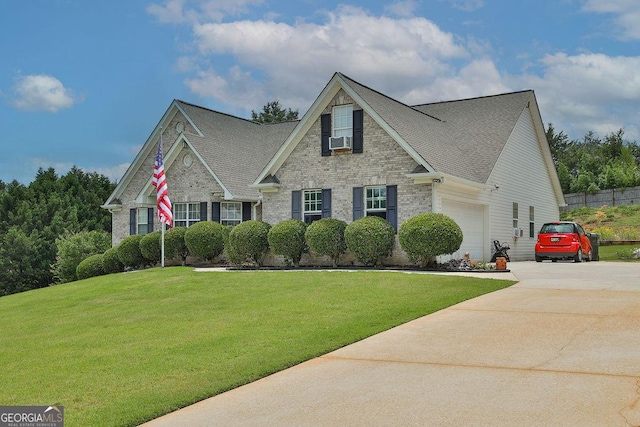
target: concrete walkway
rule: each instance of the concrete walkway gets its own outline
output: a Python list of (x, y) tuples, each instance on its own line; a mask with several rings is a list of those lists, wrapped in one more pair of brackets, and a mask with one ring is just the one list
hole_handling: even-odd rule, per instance
[(521, 262), (508, 264), (512, 273), (520, 282), (512, 287), (476, 298), (424, 317), (255, 382), (185, 408), (145, 424), (150, 427), (171, 426), (487, 426), (640, 426), (640, 264), (594, 262), (577, 264)]

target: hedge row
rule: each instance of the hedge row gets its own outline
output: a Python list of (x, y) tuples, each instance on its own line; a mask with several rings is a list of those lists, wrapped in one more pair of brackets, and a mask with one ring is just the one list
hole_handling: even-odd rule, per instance
[[(285, 220), (272, 227), (265, 222), (254, 220), (243, 222), (234, 227), (228, 227), (212, 222), (199, 222), (188, 228), (178, 227), (165, 233), (165, 259), (179, 260), (184, 264), (188, 256), (192, 255), (211, 262), (226, 249), (229, 260), (236, 265), (261, 265), (269, 248), (275, 255), (282, 255), (288, 265), (298, 266), (304, 253), (310, 252), (317, 256), (328, 256), (336, 267), (340, 258), (349, 250), (359, 262), (367, 266), (379, 265), (392, 254), (396, 234), (390, 223), (380, 217), (365, 216), (349, 224), (335, 218), (323, 218), (308, 225), (299, 220)], [(459, 249), (462, 242), (462, 232), (454, 220), (442, 214), (426, 213), (412, 217), (401, 225), (398, 235), (400, 244), (412, 263), (425, 267), (435, 256), (452, 253)], [(161, 256), (161, 232), (154, 232), (149, 234), (127, 236), (117, 247), (107, 250), (104, 254), (91, 256), (80, 263), (76, 273), (79, 278), (83, 278), (157, 264)]]

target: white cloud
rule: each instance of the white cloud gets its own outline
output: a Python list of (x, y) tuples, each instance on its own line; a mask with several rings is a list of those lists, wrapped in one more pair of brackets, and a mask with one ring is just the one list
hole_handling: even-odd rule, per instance
[(415, 0), (404, 0), (402, 1), (398, 1), (390, 4), (385, 7), (386, 12), (396, 16), (406, 18), (414, 16), (414, 12), (418, 5)]
[(181, 0), (166, 0), (163, 5), (153, 3), (147, 6), (147, 12), (154, 16), (161, 23), (173, 23), (196, 22), (202, 20), (212, 20), (219, 23), (226, 16), (235, 16), (247, 12), (251, 6), (256, 6), (262, 4), (264, 0)]
[(445, 1), (451, 4), (455, 8), (467, 12), (472, 12), (485, 6), (484, 0), (440, 0)]
[(522, 83), (536, 90), (544, 119), (551, 121), (552, 117), (555, 126), (576, 138), (580, 138), (592, 129), (602, 135), (623, 128), (627, 129), (627, 137), (635, 139), (640, 137), (637, 131), (637, 104), (640, 97), (640, 75), (636, 72), (640, 67), (640, 57), (613, 57), (600, 54), (586, 54), (571, 56), (561, 53), (542, 58), (543, 72), (542, 76), (528, 75), (516, 78)]
[[(238, 68), (258, 70), (267, 80), (261, 85), (268, 89), (267, 97), (277, 98), (285, 105), (302, 109), (306, 108), (329, 78), (337, 70), (374, 84), (387, 79), (391, 75), (395, 77), (390, 85), (395, 94), (408, 91), (417, 84), (454, 72), (447, 61), (468, 56), (467, 50), (449, 33), (442, 31), (431, 21), (419, 17), (396, 19), (374, 16), (359, 8), (344, 6), (326, 14), (326, 21), (320, 24), (301, 21), (291, 24), (266, 21), (243, 21), (197, 24), (193, 27), (196, 45), (202, 58), (220, 55), (233, 55)], [(233, 103), (233, 96), (225, 95), (230, 85), (236, 90), (246, 89), (252, 93), (233, 93), (239, 99), (235, 106), (243, 106), (248, 98), (256, 109), (256, 97), (257, 83), (249, 83), (243, 88), (236, 82), (223, 82), (221, 76), (212, 71), (203, 72), (199, 69), (197, 79), (188, 79), (187, 84), (195, 93)], [(287, 94), (294, 94), (300, 99), (306, 99), (306, 104), (288, 104)], [(250, 78), (246, 70), (243, 75)]]
[(99, 167), (97, 168), (83, 167), (80, 168), (87, 173), (95, 172), (101, 175), (108, 177), (111, 182), (119, 182), (130, 165), (130, 163), (125, 163), (110, 167)]
[(614, 24), (609, 27), (615, 31), (619, 32), (620, 38), (628, 40), (636, 40), (640, 39), (640, 27), (637, 22), (640, 22), (640, 3), (636, 0), (586, 0), (582, 10), (586, 12), (603, 13), (614, 14)]
[(82, 97), (77, 96), (69, 89), (65, 88), (63, 84), (55, 77), (47, 75), (27, 75), (18, 78), (14, 86), (14, 97), (11, 101), (11, 104), (18, 109), (30, 111), (43, 111), (56, 112), (61, 109), (69, 108), (78, 102), (82, 102)]

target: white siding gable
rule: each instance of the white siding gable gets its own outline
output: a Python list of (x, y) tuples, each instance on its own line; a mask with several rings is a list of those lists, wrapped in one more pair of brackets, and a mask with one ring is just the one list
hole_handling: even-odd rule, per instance
[[(540, 140), (536, 135), (531, 110), (525, 107), (487, 182), (491, 211), (491, 239), (509, 243), (511, 247), (509, 254), (512, 260), (529, 260), (534, 258), (534, 248), (540, 226), (545, 222), (559, 220), (559, 207), (553, 188), (553, 183), (543, 156)], [(522, 237), (513, 238), (513, 202), (518, 203), (518, 226), (522, 231)], [(530, 206), (534, 206), (534, 238), (529, 237)], [(542, 140), (546, 143), (543, 135)]]

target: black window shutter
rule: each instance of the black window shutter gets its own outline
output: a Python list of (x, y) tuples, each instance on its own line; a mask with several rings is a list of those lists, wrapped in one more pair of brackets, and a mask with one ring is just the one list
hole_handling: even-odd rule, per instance
[(353, 187), (353, 219), (354, 221), (364, 215), (364, 187)]
[(135, 235), (136, 233), (136, 210), (137, 209), (133, 208), (131, 209), (130, 210), (130, 235)]
[(321, 117), (321, 152), (322, 156), (331, 156), (331, 151), (329, 148), (329, 139), (331, 135), (331, 114), (322, 114)]
[(154, 208), (148, 208), (147, 216), (148, 224), (148, 228), (147, 232), (149, 233), (153, 232), (154, 228)]
[(331, 189), (322, 189), (322, 218), (330, 218), (331, 216)]
[(212, 221), (215, 222), (220, 223), (221, 221), (221, 209), (220, 202), (212, 202), (211, 206), (212, 208)]
[(251, 202), (242, 202), (242, 221), (248, 221), (252, 219), (252, 209)]
[(200, 205), (200, 220), (202, 221), (206, 221), (208, 220), (207, 211), (207, 202), (201, 202)]
[(387, 210), (387, 220), (393, 227), (397, 233), (397, 185), (390, 185), (386, 187), (386, 192), (387, 198), (386, 202)]
[(301, 205), (302, 199), (302, 192), (299, 190), (295, 191), (292, 191), (292, 205), (291, 218), (294, 219), (302, 219), (301, 215), (302, 213)]
[(363, 153), (363, 110), (353, 110), (353, 130), (352, 153)]

